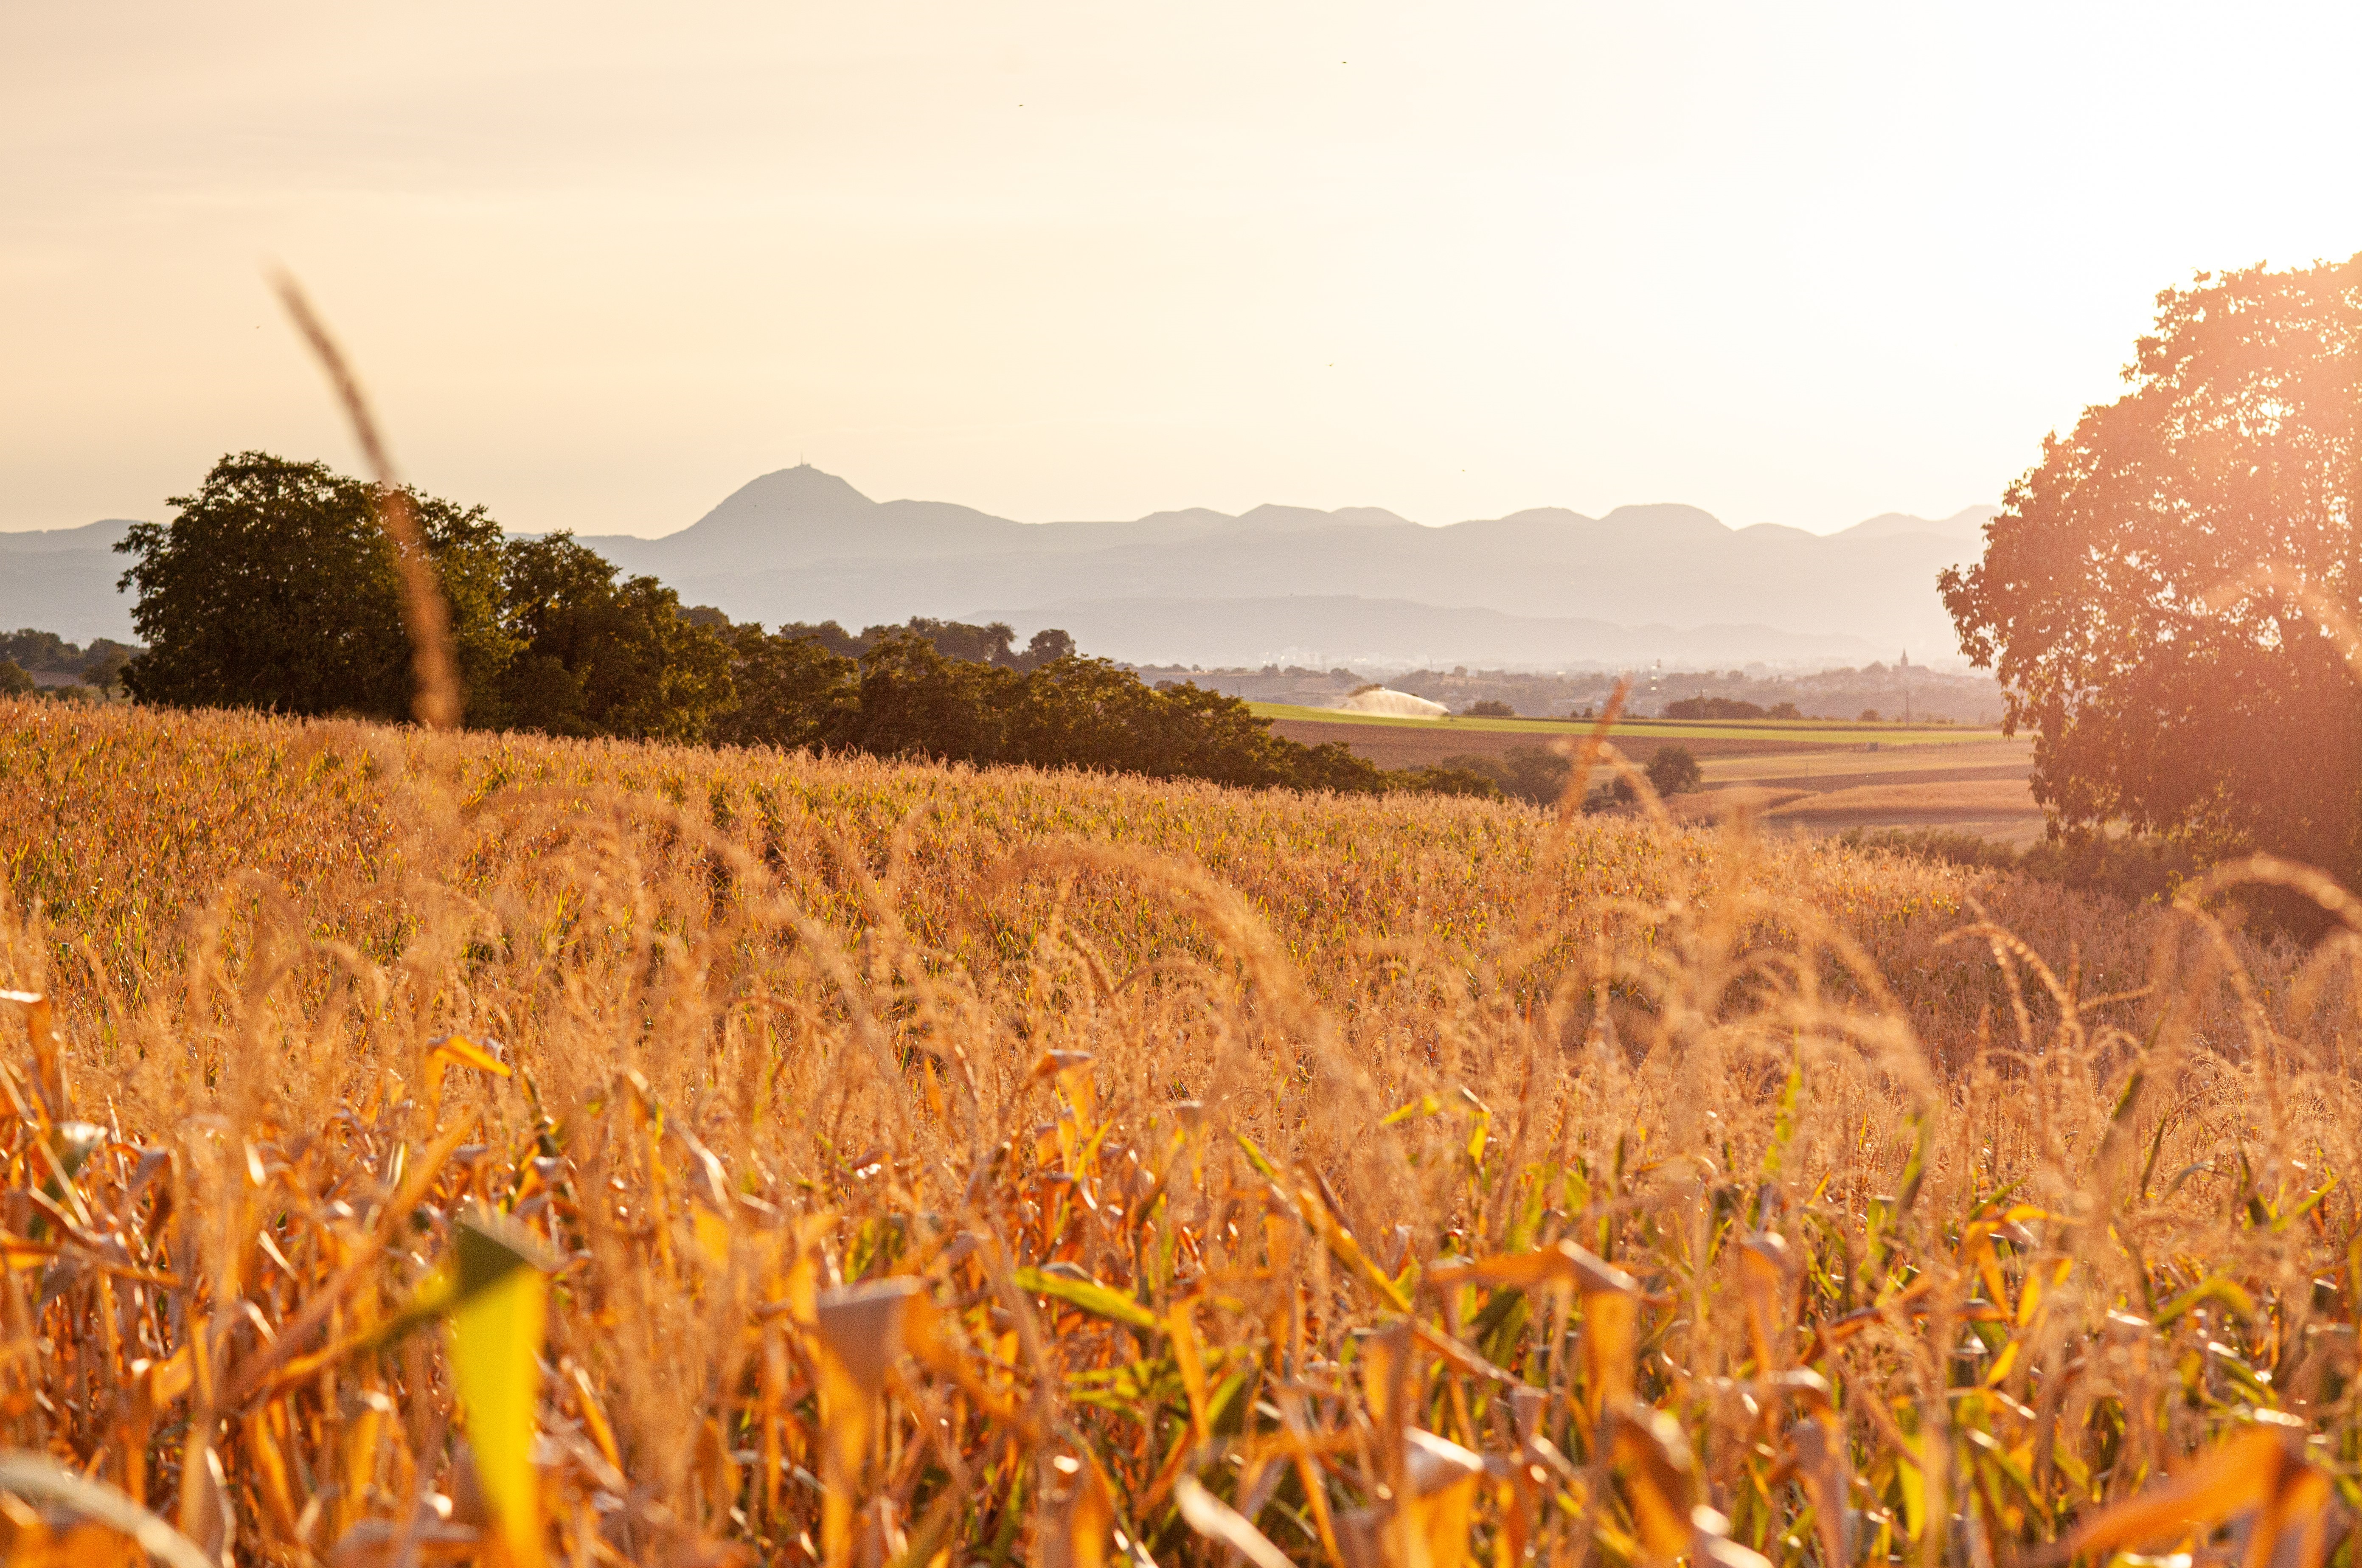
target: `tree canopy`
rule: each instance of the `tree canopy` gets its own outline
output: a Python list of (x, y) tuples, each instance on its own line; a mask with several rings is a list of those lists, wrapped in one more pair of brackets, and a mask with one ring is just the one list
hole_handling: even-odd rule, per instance
[(2139, 339), (2125, 397), (2086, 411), (2070, 434), (2046, 439), (2039, 462), (2010, 488), (1977, 564), (1943, 573), (1940, 585), (1965, 653), (2001, 679), (2006, 729), (2036, 733), (2035, 793), (2059, 829), (2081, 833), (2114, 820), (2215, 853), (2261, 846), (2349, 874), (2356, 869), (2362, 769), (2362, 705), (2340, 641), (2362, 595), (2362, 482), (2356, 454), (2356, 354), (2362, 350), (2362, 258), (2303, 269), (2200, 274), (2191, 286), (2160, 294), (2155, 333)]
[[(326, 468), (252, 451), (223, 458), (194, 494), (170, 499), (178, 514), (168, 524), (135, 523), (116, 548), (136, 558), (117, 586), (138, 592), (132, 621), (147, 647), (126, 669), (126, 684), (135, 698), (180, 706), (234, 705), (305, 715), (344, 712), (398, 721), (411, 712), (411, 656), (402, 620), (396, 547), (376, 522), (374, 487)], [(501, 530), (481, 507), (465, 508), (413, 491), (411, 496), (429, 556), (448, 602), (458, 674), (471, 694), (490, 690), (510, 651), (498, 616), (502, 561)]]

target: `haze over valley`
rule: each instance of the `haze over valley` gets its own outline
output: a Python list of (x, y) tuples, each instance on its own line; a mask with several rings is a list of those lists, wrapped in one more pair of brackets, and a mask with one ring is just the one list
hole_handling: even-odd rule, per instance
[[(922, 615), (1068, 629), (1086, 650), (1133, 663), (1231, 665), (1275, 662), (1381, 668), (1481, 663), (1504, 667), (1854, 665), (1899, 654), (1938, 666), (1957, 658), (1934, 580), (1940, 568), (1974, 557), (1989, 506), (1935, 520), (1889, 513), (1827, 536), (1769, 524), (1733, 528), (1694, 506), (1628, 504), (1595, 518), (1556, 506), (1431, 527), (1373, 506), (1328, 511), (1267, 504), (1236, 516), (1198, 507), (1125, 521), (1025, 524), (944, 501), (873, 501), (840, 477), (801, 465), (756, 477), (688, 526), (660, 536), (594, 536), (582, 540), (629, 573), (655, 575), (692, 604), (712, 604), (738, 620), (871, 624)], [(77, 640), (131, 636), (127, 600), (114, 591), (125, 559), (111, 549), (127, 525), (108, 520), (76, 528), (0, 535), (0, 624), (39, 625)]]

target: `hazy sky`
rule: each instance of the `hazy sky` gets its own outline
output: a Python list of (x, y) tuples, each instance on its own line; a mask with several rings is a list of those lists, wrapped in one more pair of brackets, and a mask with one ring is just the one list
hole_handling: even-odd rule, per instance
[(270, 263), (298, 274), (363, 369), (408, 475), (522, 529), (669, 532), (758, 472), (807, 458), (877, 496), (955, 500), (1022, 519), (1131, 516), (1163, 507), (1376, 504), (1435, 524), (1536, 505), (1689, 500), (1727, 519), (1829, 529), (1890, 508), (1937, 514), (1991, 499), (2086, 402), (2110, 397), (2156, 292), (2199, 268), (2302, 261), (2362, 250), (2362, 139), (2351, 112), (2362, 7), (2252, 5), (1590, 4), (785, 5), (48, 6), (5, 0), (0, 18), (0, 528), (157, 515), (224, 450), (259, 447), (352, 466), (353, 449), (264, 287)]

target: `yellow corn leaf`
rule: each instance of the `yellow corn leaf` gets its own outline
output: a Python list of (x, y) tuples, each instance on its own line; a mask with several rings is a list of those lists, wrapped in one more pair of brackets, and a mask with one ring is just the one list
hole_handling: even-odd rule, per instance
[(1826, 1564), (1843, 1564), (1852, 1560), (1844, 1544), (1848, 1496), (1842, 1425), (1833, 1415), (1799, 1420), (1789, 1429), (1786, 1440), (1797, 1476), (1813, 1506)]
[[(194, 1542), (113, 1486), (70, 1471), (47, 1455), (25, 1451), (0, 1451), (0, 1490), (17, 1497), (61, 1507), (83, 1521), (52, 1536), (57, 1545), (87, 1549), (87, 1555), (70, 1551), (50, 1559), (62, 1564), (135, 1562), (139, 1551), (174, 1568), (218, 1568)], [(109, 1537), (131, 1549), (116, 1556)], [(39, 1516), (34, 1513), (30, 1523), (39, 1525)], [(10, 1562), (18, 1561), (12, 1549)]]
[(512, 1068), (497, 1053), (497, 1046), (479, 1043), (463, 1034), (452, 1033), (437, 1037), (428, 1043), (430, 1057), (471, 1067), (504, 1078), (512, 1076)]
[(490, 1214), (478, 1214), (460, 1224), (455, 1246), (458, 1300), (447, 1316), (454, 1386), (465, 1416), (478, 1478), (512, 1568), (537, 1568), (544, 1559), (539, 1486), (532, 1462), (546, 1298), (546, 1276), (538, 1263), (539, 1244), (520, 1226)]
[(1581, 1346), (1586, 1378), (1586, 1402), (1595, 1422), (1601, 1410), (1614, 1409), (1631, 1398), (1634, 1387), (1636, 1329), (1639, 1299), (1638, 1292), (1603, 1289), (1583, 1293), (1584, 1328)]
[(0, 989), (0, 1000), (17, 1003), (25, 1007), (28, 1039), (35, 1056), (36, 1080), (43, 1111), (50, 1121), (63, 1121), (68, 1114), (66, 1087), (53, 1028), (51, 1004), (44, 994)]
[(813, 1304), (819, 1355), (821, 1416), (824, 1439), (823, 1560), (833, 1568), (841, 1568), (852, 1560), (854, 1515), (876, 1421), (876, 1405), (888, 1369), (901, 1353), (911, 1305), (924, 1290), (923, 1281), (900, 1275), (818, 1292)]
[(1174, 1497), (1184, 1521), (1198, 1534), (1236, 1551), (1259, 1568), (1294, 1568), (1286, 1555), (1242, 1516), (1206, 1490), (1194, 1477), (1184, 1475), (1175, 1483)]
[(1471, 1517), (1478, 1486), (1486, 1472), (1481, 1456), (1436, 1434), (1414, 1428), (1404, 1431), (1404, 1473), (1409, 1495), (1407, 1508), (1412, 1526), (1422, 1538), (1431, 1568), (1461, 1568), (1466, 1560), (1471, 1532)]
[(275, 1401), (250, 1413), (242, 1424), (245, 1448), (254, 1465), (259, 1493), (273, 1529), (281, 1537), (292, 1538), (298, 1535), (296, 1493), (282, 1448), (286, 1406)]
[(1485, 1473), (1483, 1458), (1473, 1452), (1427, 1430), (1412, 1428), (1405, 1430), (1405, 1475), (1414, 1496), (1425, 1496), (1482, 1476)]
[(1917, 1452), (1906, 1447), (1897, 1451), (1896, 1483), (1903, 1508), (1906, 1532), (1915, 1542), (1921, 1540), (1927, 1522), (1927, 1485)]
[(1060, 1454), (1053, 1465), (1063, 1475), (1073, 1478), (1073, 1489), (1065, 1503), (1063, 1521), (1044, 1557), (1045, 1568), (1106, 1568), (1117, 1516), (1115, 1504), (1105, 1476), (1087, 1456), (1078, 1459)]
[(717, 1270), (726, 1269), (730, 1260), (733, 1239), (732, 1227), (725, 1219), (701, 1204), (693, 1207), (691, 1212), (692, 1229), (699, 1250), (712, 1266)]
[(740, 1474), (720, 1422), (708, 1417), (700, 1428), (693, 1453), (693, 1469), (703, 1488), (705, 1507), (714, 1519), (724, 1517), (735, 1504), (740, 1489)]
[(1628, 1402), (1613, 1410), (1612, 1456), (1624, 1474), (1643, 1546), (1652, 1562), (1669, 1562), (1690, 1548), (1693, 1533), (1692, 1509), (1695, 1507), (1694, 1466), (1686, 1439), (1677, 1422), (1662, 1412), (1638, 1402)]
[(1998, 1256), (1991, 1242), (1995, 1221), (1986, 1220), (1974, 1222), (1968, 1226), (1958, 1253), (1959, 1261), (1974, 1267), (1990, 1302), (1998, 1307), (2006, 1308), (2010, 1298), (2005, 1277), (2001, 1271)]
[(2068, 1540), (2069, 1550), (2075, 1554), (2104, 1554), (2144, 1544), (2168, 1544), (2215, 1528), (2234, 1515), (2272, 1501), (2304, 1466), (2287, 1430), (2276, 1428), (2257, 1428), (2219, 1446), (2211, 1455), (2166, 1482), (2102, 1511), (2083, 1522)]
[(0, 1544), (9, 1568), (140, 1568), (147, 1555), (130, 1537), (107, 1526), (86, 1520), (53, 1526), (36, 1517)]
[(2029, 1326), (2047, 1292), (2062, 1287), (2072, 1272), (2073, 1259), (2062, 1259), (2053, 1267), (2047, 1283), (2039, 1267), (2028, 1266), (2020, 1295), (2015, 1320), (2019, 1327)]
[[(2014, 1368), (2023, 1341), (2014, 1337), (2004, 1343), (1982, 1382), (1987, 1388), (1998, 1388)], [(2036, 1288), (2029, 1280), (2028, 1292)]]
[[(2307, 1463), (2294, 1468), (2260, 1516), (2251, 1538), (2243, 1568), (2320, 1568), (2324, 1556), (2331, 1481), (2327, 1474)], [(2296, 1544), (2292, 1552), (2282, 1547), (2282, 1538), (2293, 1532)]]
[[(1718, 1512), (1702, 1505), (1692, 1510), (1692, 1536), (1689, 1553), (1694, 1568), (1772, 1568), (1768, 1558), (1727, 1538), (1728, 1519)], [(1830, 1558), (1829, 1563), (1842, 1563), (1843, 1558)]]
[(366, 1517), (383, 1447), (381, 1441), (385, 1423), (398, 1413), (390, 1397), (375, 1388), (363, 1388), (354, 1396), (354, 1411), (344, 1431), (343, 1487), (335, 1503), (336, 1536), (339, 1539)]
[(1194, 1299), (1184, 1298), (1175, 1303), (1167, 1317), (1169, 1339), (1189, 1405), (1193, 1441), (1203, 1444), (1209, 1438), (1209, 1398), (1207, 1380), (1194, 1324)]
[(1437, 1114), (1441, 1109), (1440, 1101), (1430, 1092), (1396, 1109), (1381, 1119), (1380, 1127), (1392, 1127), (1416, 1117), (1426, 1117)]
[(1570, 1285), (1586, 1292), (1603, 1288), (1638, 1292), (1638, 1282), (1573, 1242), (1564, 1241), (1527, 1253), (1496, 1254), (1481, 1259), (1435, 1264), (1427, 1273), (1427, 1279), (1440, 1288), (1468, 1284), (1529, 1290), (1549, 1285)]
[(1745, 1241), (1738, 1252), (1738, 1264), (1749, 1331), (1759, 1375), (1778, 1370), (1779, 1354), (1786, 1337), (1785, 1288), (1789, 1275), (1787, 1243), (1778, 1233), (1767, 1231)]
[(585, 1430), (593, 1443), (609, 1464), (620, 1472), (624, 1465), (618, 1444), (587, 1369), (578, 1364), (571, 1373)]
[(60, 1249), (57, 1245), (40, 1242), (0, 1233), (0, 1263), (11, 1270), (28, 1270), (45, 1266), (58, 1255)]

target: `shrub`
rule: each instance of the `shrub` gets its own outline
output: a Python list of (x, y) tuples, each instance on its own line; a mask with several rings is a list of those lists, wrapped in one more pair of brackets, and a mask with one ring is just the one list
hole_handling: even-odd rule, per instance
[(1697, 790), (1703, 783), (1703, 768), (1686, 746), (1674, 745), (1661, 747), (1650, 759), (1645, 768), (1648, 778), (1660, 796), (1668, 797)]
[(1485, 699), (1470, 703), (1463, 711), (1463, 716), (1481, 717), (1511, 718), (1516, 716), (1516, 710), (1511, 704), (1498, 700)]
[(1501, 794), (1539, 806), (1553, 806), (1562, 794), (1573, 767), (1566, 756), (1543, 746), (1519, 746), (1500, 754), (1463, 754), (1445, 757), (1435, 767), (1474, 774), (1490, 780)]

